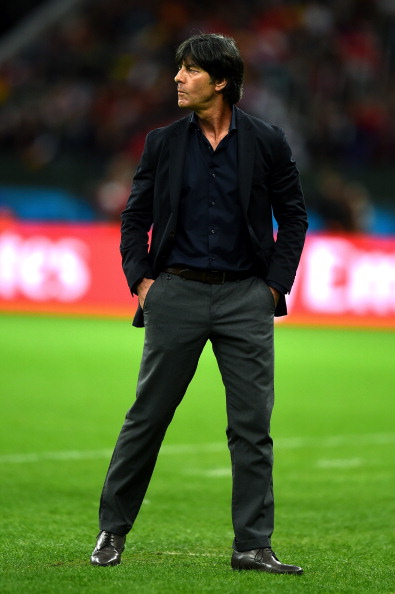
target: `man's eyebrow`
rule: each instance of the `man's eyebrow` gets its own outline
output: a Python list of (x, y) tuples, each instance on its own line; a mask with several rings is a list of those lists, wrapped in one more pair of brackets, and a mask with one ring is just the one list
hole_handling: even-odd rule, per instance
[(196, 68), (200, 68), (199, 65), (190, 60), (186, 60), (181, 64), (188, 68), (192, 68), (190, 67)]

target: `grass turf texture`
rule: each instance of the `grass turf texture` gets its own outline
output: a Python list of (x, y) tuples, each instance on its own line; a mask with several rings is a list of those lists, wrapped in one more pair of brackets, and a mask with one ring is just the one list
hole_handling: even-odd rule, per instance
[(99, 494), (112, 449), (127, 408), (133, 399), (144, 333), (122, 320), (73, 319), (6, 315), (0, 318), (0, 340), (2, 424), (0, 439), (1, 490), (0, 591), (4, 593), (52, 594), (121, 592), (145, 594), (202, 593), (225, 594), (347, 592), (395, 592), (394, 558), (394, 435), (393, 414), (395, 333), (357, 330), (276, 327), (276, 402), (272, 431), (275, 441), (276, 530), (272, 544), (281, 560), (302, 565), (306, 573), (301, 577), (232, 571), (230, 567), (231, 541), (229, 460), (224, 431), (226, 423), (223, 388), (210, 347), (205, 349), (196, 375), (166, 437), (147, 497), (127, 544), (122, 565), (114, 568), (91, 567), (88, 562), (97, 531), (97, 508)]

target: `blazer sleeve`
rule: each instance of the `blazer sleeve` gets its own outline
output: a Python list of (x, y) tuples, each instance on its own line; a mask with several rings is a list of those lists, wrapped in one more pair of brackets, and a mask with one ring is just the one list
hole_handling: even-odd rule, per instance
[(278, 231), (266, 278), (285, 287), (289, 293), (290, 292), (296, 273), (303, 248), (306, 232), (308, 226), (306, 209), (298, 171), (289, 146), (282, 129), (276, 128), (277, 132), (269, 184), (270, 198), (274, 217), (278, 225)]
[(152, 262), (149, 253), (149, 231), (153, 222), (153, 200), (156, 168), (153, 147), (153, 131), (147, 135), (142, 156), (134, 177), (130, 196), (125, 209), (121, 214), (121, 241), (120, 248), (122, 259), (122, 266), (130, 289), (133, 295), (137, 282), (142, 278), (153, 278)]

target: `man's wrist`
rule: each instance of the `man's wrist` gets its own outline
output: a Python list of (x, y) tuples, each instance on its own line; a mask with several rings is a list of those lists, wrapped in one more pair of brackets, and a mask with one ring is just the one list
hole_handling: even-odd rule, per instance
[(131, 291), (133, 295), (138, 295), (139, 288), (142, 282), (146, 280), (153, 280), (152, 278), (148, 277), (140, 277), (133, 285)]
[(143, 277), (136, 283), (136, 287), (137, 295), (138, 295), (140, 290), (145, 288), (148, 283), (148, 285), (152, 284), (152, 283), (154, 279), (147, 277)]
[(282, 285), (276, 282), (269, 280), (266, 281), (269, 286), (270, 287), (277, 290), (277, 291), (283, 295), (284, 295), (287, 293), (287, 289)]

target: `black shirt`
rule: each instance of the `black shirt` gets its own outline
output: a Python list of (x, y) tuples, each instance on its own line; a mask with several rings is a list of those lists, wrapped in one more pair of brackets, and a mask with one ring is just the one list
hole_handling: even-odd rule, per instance
[(237, 130), (235, 109), (233, 109), (232, 118), (228, 134), (221, 141), (215, 151), (201, 131), (196, 114), (191, 114), (188, 142), (180, 201), (179, 216), (174, 245), (165, 265), (184, 265), (191, 268), (225, 271), (244, 271), (252, 269), (254, 257), (250, 239), (243, 215), (239, 198), (237, 166)]

